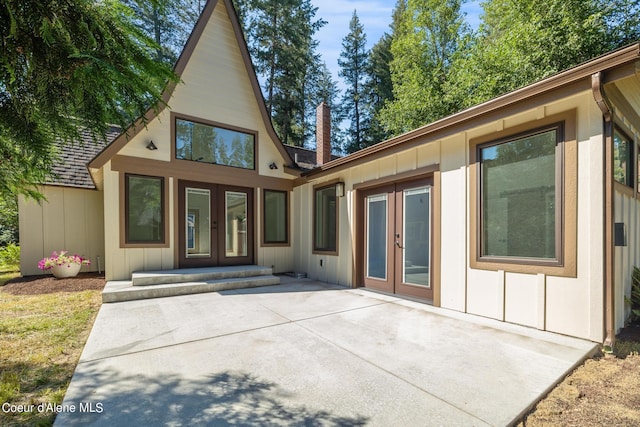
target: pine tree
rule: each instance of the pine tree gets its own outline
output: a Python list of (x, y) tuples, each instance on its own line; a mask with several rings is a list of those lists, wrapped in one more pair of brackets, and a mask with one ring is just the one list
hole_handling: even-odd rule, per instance
[[(312, 83), (315, 92), (313, 95), (313, 105), (317, 106), (323, 102), (329, 107), (331, 116), (331, 139), (332, 153), (342, 153), (344, 141), (343, 132), (340, 125), (344, 119), (344, 113), (342, 107), (338, 101), (340, 93), (337, 83), (333, 78), (330, 71), (323, 61), (317, 68), (316, 78)], [(314, 133), (311, 137), (315, 137), (315, 107), (310, 117), (313, 122)]]
[(155, 54), (156, 60), (173, 65), (182, 49), (196, 22), (205, 4), (204, 0), (123, 0), (123, 2), (133, 10), (135, 18), (134, 23), (156, 42)]
[(11, 0), (0, 0), (0, 22), (9, 24), (0, 26), (0, 159), (0, 194), (13, 195), (20, 193), (40, 198), (36, 185), (46, 180), (55, 157), (52, 145), (53, 135), (62, 142), (77, 141), (80, 127), (89, 130), (96, 139), (105, 139), (108, 124), (114, 123), (126, 128), (133, 120), (144, 115), (149, 107), (162, 105), (161, 94), (168, 80), (178, 81), (168, 65), (155, 61), (156, 44), (134, 26), (131, 11), (119, 2), (83, 0), (68, 2), (18, 2)]
[[(306, 84), (310, 71), (310, 67), (315, 61), (317, 42), (312, 38), (316, 31), (324, 25), (326, 21), (314, 19), (318, 8), (312, 6), (310, 0), (254, 0), (245, 4), (250, 7), (250, 11), (242, 11), (241, 15), (246, 17), (245, 32), (250, 50), (258, 73), (262, 78), (266, 104), (277, 133), (285, 144), (304, 145), (305, 137), (308, 133), (305, 121), (306, 111), (309, 107), (306, 100), (309, 89)], [(239, 2), (237, 6), (242, 7), (243, 2)]]
[(364, 91), (367, 95), (366, 102), (366, 108), (369, 119), (369, 125), (365, 130), (365, 139), (368, 144), (374, 144), (385, 140), (391, 136), (389, 132), (383, 127), (380, 121), (380, 112), (386, 103), (393, 100), (393, 85), (391, 77), (390, 64), (392, 60), (391, 47), (392, 38), (390, 34), (385, 33), (369, 52), (368, 65), (366, 70), (367, 78)]
[(354, 11), (349, 26), (349, 32), (342, 42), (342, 49), (338, 63), (340, 67), (339, 75), (344, 78), (346, 88), (343, 98), (343, 106), (346, 118), (350, 123), (347, 133), (346, 153), (351, 153), (367, 146), (367, 142), (365, 138), (365, 130), (368, 125), (368, 119), (364, 106), (364, 101), (366, 97), (364, 83), (368, 62), (368, 53), (366, 49), (366, 35), (355, 10)]

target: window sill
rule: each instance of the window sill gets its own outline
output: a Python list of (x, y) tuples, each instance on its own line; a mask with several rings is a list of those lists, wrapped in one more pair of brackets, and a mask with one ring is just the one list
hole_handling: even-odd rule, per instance
[(325, 251), (314, 249), (312, 252), (312, 254), (318, 255), (335, 256), (339, 256), (339, 255), (338, 251)]
[(577, 270), (575, 265), (562, 264), (557, 261), (530, 260), (514, 259), (502, 259), (490, 258), (492, 259), (480, 258), (482, 259), (472, 260), (470, 264), (471, 269), (495, 271), (503, 271), (512, 273), (533, 274), (544, 274), (549, 276), (577, 278)]

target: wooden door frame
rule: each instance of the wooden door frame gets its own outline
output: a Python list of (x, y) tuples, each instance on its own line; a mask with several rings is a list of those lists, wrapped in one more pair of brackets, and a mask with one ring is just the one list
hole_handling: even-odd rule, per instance
[[(255, 256), (255, 224), (256, 218), (254, 206), (255, 206), (255, 192), (253, 188), (227, 185), (217, 185), (219, 197), (217, 217), (218, 216), (219, 229), (223, 234), (222, 238), (218, 232), (218, 265), (247, 265), (254, 264)], [(247, 242), (248, 248), (246, 257), (226, 257), (226, 234), (225, 225), (226, 191), (238, 192), (247, 194)]]
[[(394, 255), (392, 257), (394, 241), (390, 238), (391, 232), (395, 225), (395, 204), (393, 196), (395, 185), (391, 184), (380, 187), (376, 187), (372, 189), (363, 191), (360, 196), (362, 201), (362, 211), (363, 233), (361, 234), (363, 242), (362, 261), (362, 269), (363, 285), (367, 287), (391, 293), (394, 293)], [(368, 222), (367, 207), (366, 199), (370, 196), (379, 195), (382, 194), (387, 194), (387, 251), (386, 280), (367, 277), (366, 273), (367, 263), (366, 257), (367, 253), (367, 240), (368, 236), (367, 229)]]
[[(177, 268), (185, 268), (210, 266), (243, 265), (253, 264), (256, 258), (255, 233), (255, 223), (256, 219), (255, 208), (255, 202), (256, 192), (254, 188), (178, 179), (176, 199), (177, 211), (176, 216), (176, 246)], [(200, 188), (210, 190), (212, 195), (210, 203), (211, 215), (211, 249), (216, 255), (209, 258), (186, 258), (185, 247), (186, 234), (184, 229), (186, 217), (185, 212), (186, 199), (185, 194), (186, 188)], [(226, 191), (242, 192), (247, 194), (247, 257), (226, 257), (226, 250), (225, 209), (226, 204)]]
[[(434, 226), (433, 215), (433, 195), (434, 181), (433, 177), (426, 177), (418, 180), (401, 183), (395, 185), (394, 193), (395, 197), (394, 204), (396, 222), (395, 225), (396, 233), (400, 233), (400, 239), (401, 251), (394, 247), (394, 293), (402, 295), (432, 300), (434, 292), (433, 267), (434, 262), (433, 251), (434, 244), (433, 233)], [(402, 279), (404, 257), (402, 256), (406, 240), (406, 237), (402, 231), (404, 225), (404, 190), (428, 187), (429, 189), (429, 238), (430, 242), (429, 261), (429, 287), (418, 285), (404, 283)]]
[(441, 193), (441, 176), (439, 164), (434, 164), (421, 168), (353, 185), (354, 220), (355, 241), (353, 249), (353, 268), (352, 279), (353, 287), (364, 287), (364, 240), (365, 226), (364, 217), (365, 213), (363, 193), (369, 190), (373, 190), (391, 184), (402, 183), (408, 181), (418, 181), (425, 178), (433, 177), (432, 204), (432, 247), (431, 260), (432, 264), (433, 296), (432, 304), (439, 307), (441, 303)]
[[(218, 190), (216, 184), (182, 180), (178, 180), (177, 208), (176, 223), (178, 239), (177, 240), (178, 268), (185, 268), (215, 266), (219, 265), (218, 260), (219, 256), (217, 243), (218, 237), (216, 204), (217, 205)], [(186, 217), (185, 211), (186, 205), (186, 188), (193, 188), (206, 189), (210, 191), (210, 228), (211, 226), (210, 245), (211, 257), (205, 258), (187, 258), (185, 249), (186, 237), (185, 227)]]

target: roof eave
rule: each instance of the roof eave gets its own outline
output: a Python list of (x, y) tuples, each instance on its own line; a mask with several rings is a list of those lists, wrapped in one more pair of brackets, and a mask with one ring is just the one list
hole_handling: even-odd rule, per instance
[[(248, 48), (242, 32), (237, 14), (231, 0), (222, 0), (225, 4), (243, 60), (267, 132), (274, 142), (287, 164), (292, 164), (293, 160), (289, 155), (274, 129), (251, 61)], [(177, 85), (175, 82), (169, 82), (163, 92), (161, 102), (150, 109), (130, 127), (124, 131), (89, 163), (88, 167), (97, 169), (101, 168), (124, 147), (127, 142), (145, 128), (147, 123), (159, 115), (166, 107)], [(184, 71), (219, 0), (208, 0), (179, 58), (174, 67), (174, 73), (181, 78)], [(286, 170), (287, 173), (292, 173)]]
[(400, 145), (473, 119), (510, 106), (531, 98), (577, 82), (583, 79), (591, 79), (591, 75), (597, 72), (610, 70), (628, 63), (635, 63), (640, 57), (640, 43), (636, 43), (601, 56), (592, 60), (534, 83), (441, 119), (416, 129), (343, 157), (333, 160), (302, 174), (303, 177), (316, 177), (322, 174), (334, 172), (335, 169), (356, 161), (361, 161), (365, 158), (375, 154), (390, 150)]

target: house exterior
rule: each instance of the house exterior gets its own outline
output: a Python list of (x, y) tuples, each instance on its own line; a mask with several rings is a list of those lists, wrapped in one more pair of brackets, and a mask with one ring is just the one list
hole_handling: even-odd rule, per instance
[(288, 152), (273, 130), (231, 1), (210, 0), (175, 68), (183, 83), (164, 92), (170, 108), (148, 112), (146, 128), (141, 122), (123, 132), (87, 163), (92, 184), (80, 189), (57, 185), (42, 186), (48, 201), (40, 205), (20, 199), (20, 224), (23, 274), (36, 274), (37, 261), (50, 251), (63, 248), (102, 260), (108, 281), (128, 279), (134, 271), (218, 265), (257, 264), (273, 267), (275, 272), (304, 271), (310, 278), (416, 298), (440, 307), (600, 342), (610, 342), (629, 314), (623, 298), (630, 293), (632, 267), (640, 264), (640, 226), (638, 170), (640, 115), (639, 44), (626, 47), (531, 85), (342, 158), (327, 155), (329, 125), (325, 109), (318, 108), (318, 166), (308, 170), (298, 167), (295, 150)]

